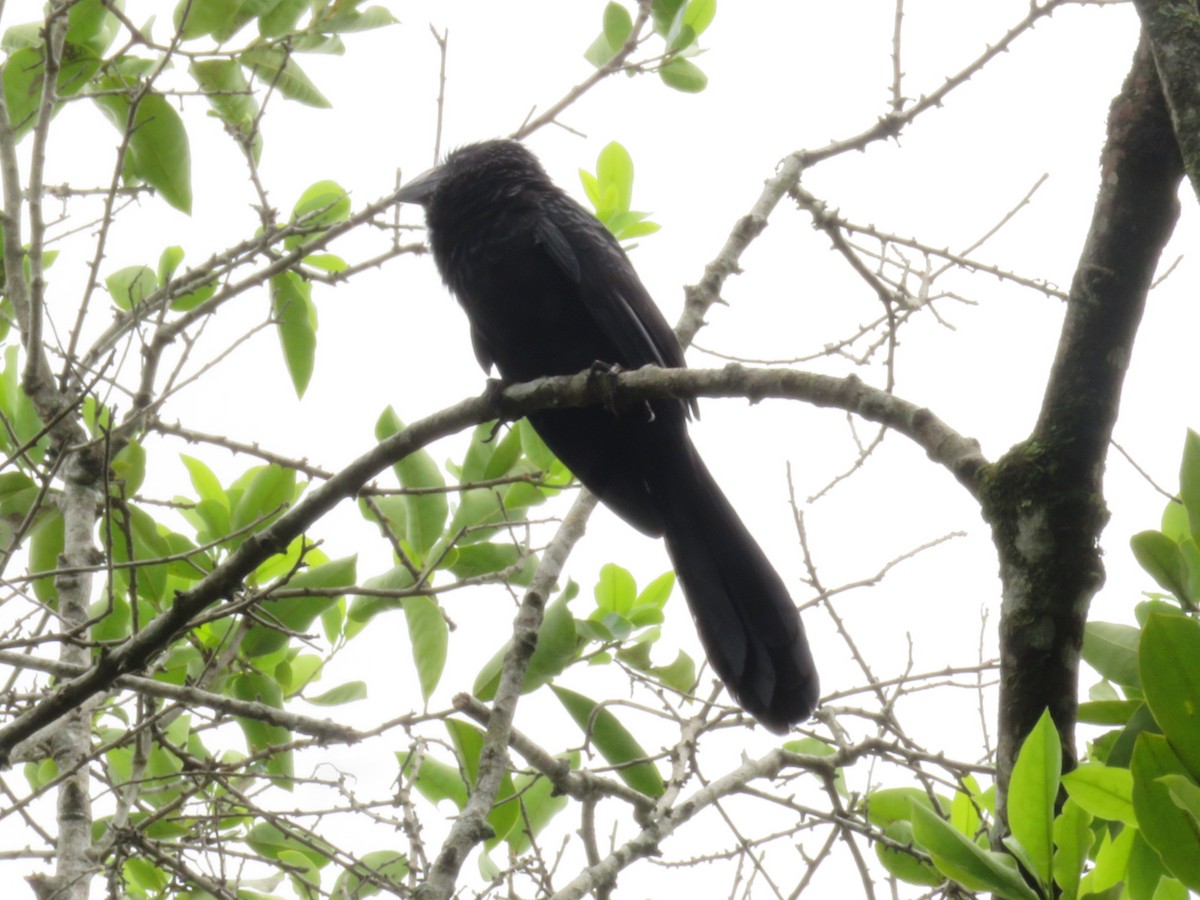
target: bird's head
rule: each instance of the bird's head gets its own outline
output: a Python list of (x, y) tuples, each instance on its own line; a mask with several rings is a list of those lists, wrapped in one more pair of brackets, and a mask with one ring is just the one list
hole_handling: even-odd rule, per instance
[(428, 210), (448, 195), (463, 195), (467, 197), (497, 199), (509, 197), (519, 190), (542, 182), (549, 184), (549, 179), (538, 160), (524, 145), (512, 140), (496, 139), (463, 146), (449, 153), (442, 164), (423, 173), (399, 189), (396, 195), (397, 201), (419, 204)]

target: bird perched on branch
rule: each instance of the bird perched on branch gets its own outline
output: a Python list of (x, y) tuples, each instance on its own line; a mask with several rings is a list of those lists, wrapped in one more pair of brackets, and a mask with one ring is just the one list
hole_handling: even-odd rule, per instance
[[(495, 367), (506, 382), (578, 373), (600, 363), (625, 369), (686, 366), (680, 345), (617, 241), (596, 218), (550, 181), (534, 154), (515, 141), (495, 140), (462, 147), (399, 191), (396, 199), (424, 206), (433, 255), (442, 277), (467, 313), (476, 357), (485, 370)], [(544, 410), (528, 417), (547, 445), (594, 494), (629, 524), (649, 535), (663, 536), (710, 663), (740, 705), (771, 731), (781, 733), (810, 715), (818, 700), (818, 678), (798, 614), (782, 581), (711, 476), (687, 434), (686, 420), (696, 403), (664, 398), (619, 409), (596, 407)]]

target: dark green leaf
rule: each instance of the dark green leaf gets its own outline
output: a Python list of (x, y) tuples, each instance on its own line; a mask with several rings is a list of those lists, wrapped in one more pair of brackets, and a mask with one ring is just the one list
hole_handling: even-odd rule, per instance
[(1168, 788), (1160, 779), (1167, 775), (1188, 776), (1186, 768), (1163, 736), (1144, 733), (1138, 737), (1130, 765), (1133, 778), (1133, 803), (1139, 827), (1144, 838), (1156, 851), (1171, 874), (1193, 890), (1200, 890), (1200, 838), (1187, 814), (1174, 803)]
[(1137, 533), (1129, 540), (1135, 557), (1144, 570), (1153, 577), (1160, 586), (1171, 592), (1183, 602), (1189, 604), (1191, 600), (1188, 584), (1188, 569), (1179, 545), (1162, 532), (1150, 530)]
[(1194, 778), (1200, 778), (1200, 622), (1181, 615), (1153, 614), (1142, 631), (1139, 657), (1141, 678), (1147, 702), (1163, 732)]
[(1084, 660), (1103, 676), (1119, 685), (1133, 687), (1140, 686), (1137, 651), (1141, 633), (1138, 629), (1131, 626), (1101, 622), (1087, 622), (1085, 632), (1082, 653)]

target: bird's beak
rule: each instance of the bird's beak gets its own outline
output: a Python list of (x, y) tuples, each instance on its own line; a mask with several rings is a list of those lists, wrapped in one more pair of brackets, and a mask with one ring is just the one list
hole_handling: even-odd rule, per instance
[(405, 202), (426, 205), (436, 190), (444, 174), (443, 166), (437, 166), (421, 174), (398, 190), (394, 198), (399, 202)]

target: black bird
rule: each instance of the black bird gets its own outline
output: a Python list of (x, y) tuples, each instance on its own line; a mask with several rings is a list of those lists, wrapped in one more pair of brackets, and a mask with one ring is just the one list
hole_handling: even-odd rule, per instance
[[(642, 366), (685, 367), (682, 349), (617, 241), (596, 218), (552, 182), (534, 155), (517, 141), (495, 140), (462, 147), (399, 191), (396, 198), (425, 207), (430, 243), (438, 269), (469, 317), (475, 355), (486, 372), (493, 366), (511, 383), (580, 372), (599, 362), (631, 370)], [(624, 520), (646, 534), (663, 536), (711, 664), (737, 701), (767, 728), (779, 734), (810, 715), (818, 700), (818, 678), (799, 617), (784, 584), (713, 479), (687, 435), (686, 420), (694, 403), (664, 398), (616, 411), (599, 407), (546, 410), (528, 416), (545, 443), (589, 489)]]

